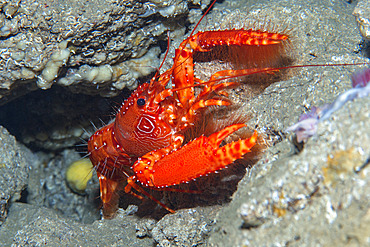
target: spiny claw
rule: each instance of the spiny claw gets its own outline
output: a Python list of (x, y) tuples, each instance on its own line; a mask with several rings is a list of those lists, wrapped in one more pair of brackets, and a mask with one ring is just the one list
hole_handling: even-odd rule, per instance
[[(133, 169), (139, 182), (146, 186), (160, 188), (180, 184), (221, 169), (225, 167), (241, 157), (246, 153), (256, 144), (257, 136), (256, 130), (251, 138), (230, 143), (222, 147), (218, 147), (225, 138), (237, 130), (246, 126), (243, 124), (235, 124), (225, 128), (222, 130), (213, 134), (209, 137), (202, 136), (188, 143), (175, 151), (171, 150), (159, 160), (152, 159), (153, 154), (144, 155), (145, 159), (138, 160), (134, 165)], [(164, 153), (161, 151), (169, 150), (166, 148), (154, 152)]]

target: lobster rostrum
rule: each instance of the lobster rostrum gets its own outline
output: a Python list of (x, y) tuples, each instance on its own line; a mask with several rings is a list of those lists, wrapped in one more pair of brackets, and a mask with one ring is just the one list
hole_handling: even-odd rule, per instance
[[(123, 104), (116, 115), (115, 119), (92, 135), (88, 142), (88, 151), (100, 181), (100, 193), (103, 204), (103, 212), (106, 217), (113, 216), (118, 206), (118, 191), (124, 187), (125, 192), (143, 198), (139, 194), (147, 196), (171, 212), (175, 212), (156, 199), (142, 188), (146, 187), (157, 189), (166, 189), (174, 191), (185, 191), (166, 187), (183, 183), (224, 168), (247, 153), (255, 146), (257, 139), (256, 130), (250, 138), (237, 140), (220, 147), (221, 142), (237, 130), (246, 126), (242, 123), (232, 124), (208, 136), (202, 135), (186, 143), (186, 134), (194, 125), (198, 124), (199, 118), (209, 106), (227, 106), (231, 104), (224, 89), (234, 86), (235, 82), (220, 82), (220, 78), (232, 78), (257, 72), (271, 71), (269, 68), (252, 68), (236, 70), (225, 70), (214, 73), (206, 82), (194, 76), (193, 53), (198, 52), (208, 52), (217, 47), (277, 46), (289, 41), (288, 35), (258, 30), (240, 30), (206, 31), (192, 34), (180, 44), (179, 48), (175, 52), (173, 67), (162, 74), (154, 76), (149, 83), (145, 83), (139, 86)], [(172, 81), (172, 88), (165, 88)]]

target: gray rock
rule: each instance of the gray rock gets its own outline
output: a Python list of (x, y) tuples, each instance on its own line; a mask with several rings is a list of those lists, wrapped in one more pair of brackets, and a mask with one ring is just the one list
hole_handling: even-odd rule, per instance
[[(250, 172), (251, 176), (243, 178), (231, 203), (220, 212), (217, 218), (216, 231), (211, 235), (210, 243), (215, 246), (274, 246), (292, 244), (296, 246), (319, 246), (332, 245), (365, 246), (369, 244), (369, 179), (367, 175), (369, 167), (370, 141), (370, 135), (368, 129), (370, 122), (370, 98), (362, 98), (349, 103), (333, 115), (331, 119), (318, 125), (318, 134), (308, 141), (301, 153), (297, 154), (290, 151), (292, 147), (285, 141), (268, 150), (264, 158)], [(232, 238), (234, 245), (229, 243)]]
[(10, 135), (6, 129), (0, 126), (0, 226), (5, 219), (6, 219), (8, 208), (12, 203), (21, 198), (21, 192), (26, 188), (27, 182), (30, 163), (34, 162), (35, 156), (26, 148), (18, 144), (13, 136)]
[[(135, 230), (135, 225), (140, 221), (135, 217), (124, 212), (119, 213), (115, 219), (103, 221), (104, 220), (97, 221), (92, 224), (87, 225), (68, 219), (61, 217), (52, 210), (46, 208), (25, 204), (15, 203), (9, 213), (9, 217), (4, 228), (0, 229), (1, 243), (8, 246), (37, 246), (39, 245), (56, 246), (152, 246), (154, 241), (149, 238), (140, 239), (136, 237)], [(14, 236), (14, 231), (17, 234)]]
[(159, 40), (166, 40), (165, 31), (180, 28), (170, 17), (177, 17), (180, 21), (188, 11), (188, 4), (195, 3), (205, 8), (209, 1), (188, 1), (184, 0), (164, 1), (86, 1), (20, 1), (16, 0), (8, 1), (1, 0), (0, 5), (0, 35), (1, 39), (0, 48), (0, 89), (0, 105), (38, 88), (46, 89), (51, 87), (56, 82), (60, 85), (70, 87), (73, 91), (108, 96), (117, 95), (125, 86), (133, 90), (137, 85), (137, 78), (147, 75), (159, 66), (158, 54), (159, 50), (156, 44)]
[(218, 209), (211, 211), (208, 209), (197, 208), (193, 209), (181, 210), (174, 214), (168, 214), (163, 217), (155, 226), (151, 231), (153, 238), (158, 244), (158, 246), (197, 246), (205, 244), (212, 227), (213, 227), (213, 223), (214, 213), (218, 211)]
[(363, 0), (358, 2), (353, 12), (353, 14), (356, 18), (356, 19), (360, 32), (364, 38), (365, 39), (368, 41), (370, 40), (370, 3), (367, 1)]
[[(314, 246), (337, 245), (360, 246), (369, 245), (368, 208), (368, 184), (367, 171), (363, 170), (361, 175), (354, 171), (368, 162), (369, 154), (369, 125), (369, 98), (356, 100), (348, 104), (324, 123), (318, 126), (318, 134), (308, 141), (300, 155), (295, 154), (295, 148), (287, 139), (268, 150), (264, 156), (252, 169), (248, 176), (241, 181), (231, 203), (221, 211), (216, 219), (215, 231), (210, 235), (209, 244), (213, 246)], [(279, 9), (277, 20), (285, 19), (288, 23), (292, 17), (295, 27), (293, 35), (299, 40), (295, 48), (301, 64), (313, 63), (318, 64), (327, 62), (331, 63), (361, 61), (358, 50), (361, 39), (351, 15), (353, 8), (330, 1), (312, 2), (295, 1), (290, 7), (288, 1), (279, 1), (278, 7), (265, 4), (259, 9), (260, 4), (255, 5), (248, 11), (248, 5), (243, 12), (255, 12), (261, 14)], [(266, 130), (285, 135), (282, 131), (298, 120), (299, 115), (314, 105), (332, 102), (338, 95), (351, 87), (349, 78), (355, 67), (334, 68), (322, 67), (300, 69), (288, 80), (275, 83), (259, 95), (245, 104), (246, 112), (255, 112), (249, 124), (261, 126)], [(345, 161), (351, 163), (350, 168), (340, 165)], [(334, 156), (338, 161), (331, 161)]]
[(49, 157), (40, 157), (39, 159), (44, 161), (36, 163), (31, 166), (32, 171), (29, 175), (27, 192), (28, 191), (27, 203), (32, 205), (39, 206), (55, 210), (60, 215), (70, 219), (84, 223), (91, 223), (100, 218), (98, 207), (99, 203), (95, 199), (98, 195), (97, 177), (94, 173), (94, 184), (90, 181), (84, 195), (72, 193), (66, 182), (66, 171), (69, 165), (75, 161), (81, 159), (80, 155), (74, 151), (66, 149), (62, 153), (51, 158)]

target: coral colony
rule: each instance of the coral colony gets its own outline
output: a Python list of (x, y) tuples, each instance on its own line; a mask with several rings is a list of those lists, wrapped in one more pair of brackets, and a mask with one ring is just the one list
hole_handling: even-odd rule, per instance
[(316, 132), (318, 123), (327, 119), (336, 111), (342, 107), (346, 102), (359, 98), (365, 97), (370, 94), (370, 68), (366, 68), (366, 69), (356, 72), (351, 76), (352, 84), (353, 88), (341, 94), (336, 98), (334, 102), (330, 104), (326, 104), (320, 107), (312, 107), (311, 111), (300, 116), (299, 122), (287, 128), (286, 131), (293, 132), (296, 134), (298, 143), (306, 142), (309, 137), (313, 136)]

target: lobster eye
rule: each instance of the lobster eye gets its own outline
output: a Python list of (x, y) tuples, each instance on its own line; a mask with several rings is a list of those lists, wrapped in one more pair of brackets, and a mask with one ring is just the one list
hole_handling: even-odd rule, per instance
[(140, 106), (144, 106), (145, 104), (145, 99), (141, 98), (140, 97), (137, 101), (137, 105)]

